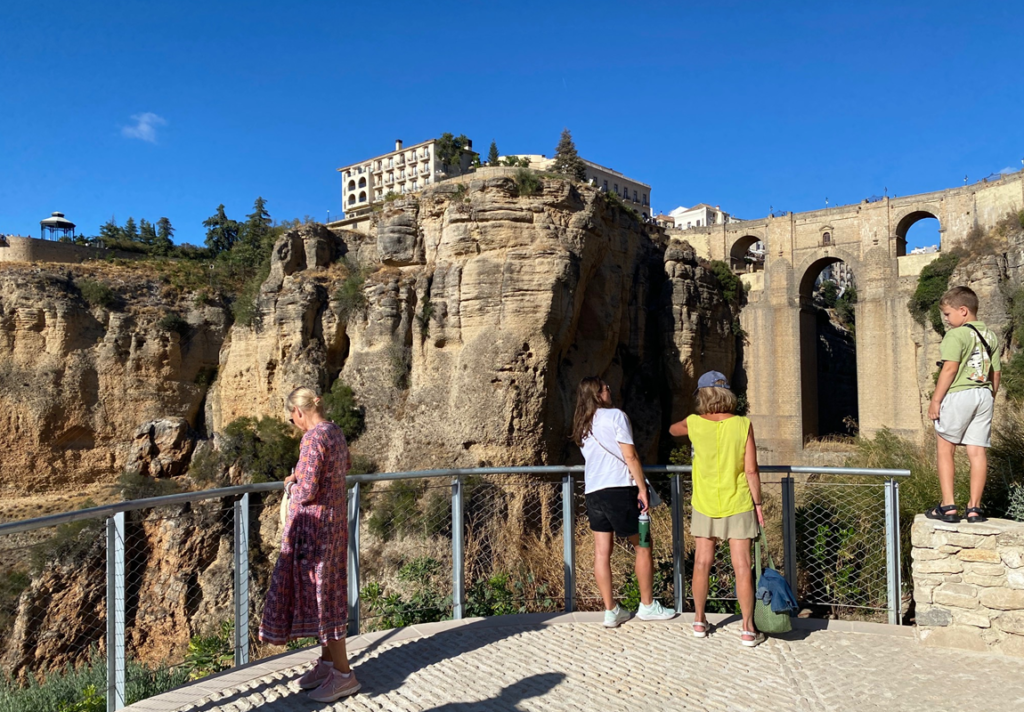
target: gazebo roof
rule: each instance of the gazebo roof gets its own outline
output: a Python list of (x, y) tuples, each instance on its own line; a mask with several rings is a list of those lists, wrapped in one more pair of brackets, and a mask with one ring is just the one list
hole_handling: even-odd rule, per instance
[(76, 225), (65, 218), (63, 213), (54, 211), (50, 217), (40, 221), (40, 225), (45, 227), (64, 228), (74, 228)]

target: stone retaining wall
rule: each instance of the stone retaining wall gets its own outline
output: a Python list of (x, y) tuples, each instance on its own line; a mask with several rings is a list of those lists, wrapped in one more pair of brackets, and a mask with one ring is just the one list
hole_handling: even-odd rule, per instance
[(145, 257), (142, 254), (84, 246), (56, 241), (16, 236), (7, 236), (0, 244), (0, 262), (55, 263), (81, 263), (86, 261), (114, 257), (122, 259), (139, 259)]
[(928, 519), (918, 514), (912, 526), (912, 547), (914, 596), (918, 637), (924, 645), (994, 652), (1024, 657), (1024, 523), (994, 519), (982, 524), (949, 524)]

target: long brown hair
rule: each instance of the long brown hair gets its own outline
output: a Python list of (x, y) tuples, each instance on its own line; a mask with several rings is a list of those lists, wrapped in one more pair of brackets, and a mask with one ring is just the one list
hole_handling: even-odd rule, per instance
[(572, 439), (578, 446), (582, 447), (584, 438), (591, 433), (594, 414), (598, 408), (605, 407), (600, 398), (603, 389), (605, 385), (602, 379), (596, 376), (583, 378), (578, 386), (577, 401), (574, 417)]

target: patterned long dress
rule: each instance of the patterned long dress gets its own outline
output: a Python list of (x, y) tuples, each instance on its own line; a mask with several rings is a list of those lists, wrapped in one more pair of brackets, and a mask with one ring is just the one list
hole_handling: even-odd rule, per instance
[(350, 457), (343, 431), (332, 422), (321, 422), (305, 433), (301, 441), (299, 462), (295, 470), (296, 479), (282, 536), (281, 550), (272, 575), (259, 632), (262, 641), (278, 645), (303, 637), (315, 637), (322, 643), (345, 638), (348, 615), (347, 586), (347, 518), (345, 477), (350, 467)]

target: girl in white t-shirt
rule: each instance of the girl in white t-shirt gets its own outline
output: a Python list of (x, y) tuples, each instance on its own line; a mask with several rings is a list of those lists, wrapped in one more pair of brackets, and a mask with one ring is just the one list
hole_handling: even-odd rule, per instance
[(588, 519), (595, 538), (594, 575), (605, 606), (604, 626), (616, 627), (631, 616), (614, 601), (612, 586), (611, 557), (615, 534), (627, 538), (633, 546), (636, 554), (635, 570), (642, 600), (636, 617), (642, 620), (666, 620), (675, 616), (675, 610), (663, 607), (653, 596), (653, 564), (651, 547), (638, 547), (638, 519), (640, 512), (648, 509), (649, 497), (639, 458), (634, 445), (630, 423), (622, 411), (612, 407), (610, 387), (598, 377), (583, 378), (579, 386), (573, 428), (573, 439), (581, 449), (585, 460), (585, 494)]

